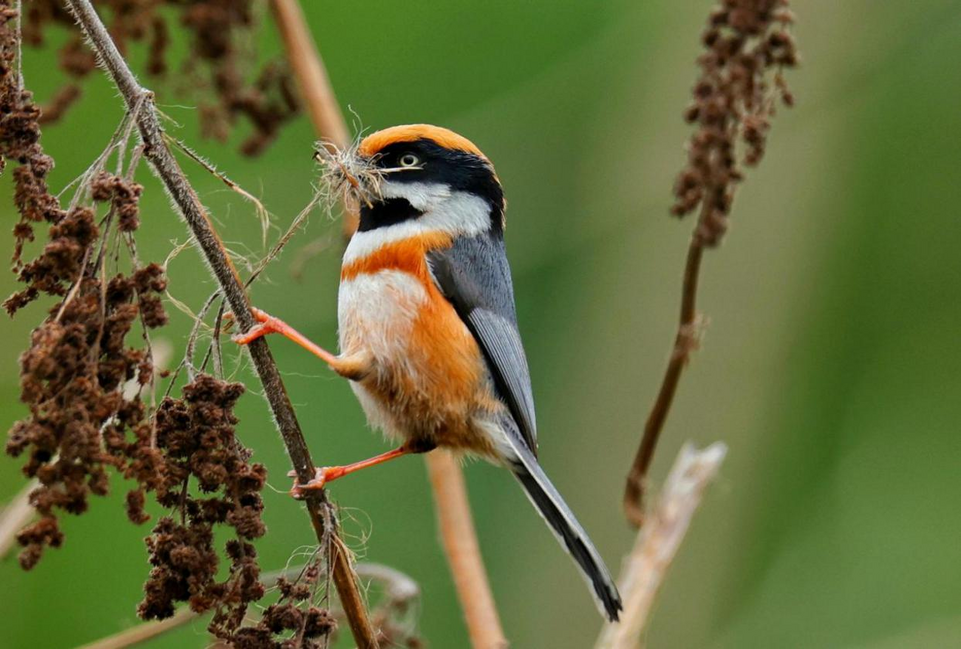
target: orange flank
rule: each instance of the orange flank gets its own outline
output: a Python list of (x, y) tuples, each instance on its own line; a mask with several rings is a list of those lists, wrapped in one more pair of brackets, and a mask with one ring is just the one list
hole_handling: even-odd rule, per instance
[(468, 139), (448, 129), (426, 124), (413, 124), (396, 126), (376, 132), (364, 138), (359, 147), (359, 153), (364, 156), (370, 157), (381, 151), (385, 147), (398, 142), (412, 142), (422, 139), (429, 139), (441, 146), (449, 149), (462, 151), (476, 155), (487, 160), (486, 156)]

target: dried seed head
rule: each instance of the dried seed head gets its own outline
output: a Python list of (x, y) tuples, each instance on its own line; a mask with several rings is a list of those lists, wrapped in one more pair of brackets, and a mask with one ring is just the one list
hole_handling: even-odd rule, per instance
[(700, 214), (695, 236), (702, 246), (716, 246), (726, 231), (735, 185), (744, 177), (734, 150), (738, 144), (744, 146), (743, 163), (749, 166), (757, 165), (763, 156), (778, 94), (785, 106), (793, 105), (794, 100), (781, 75), (781, 68), (793, 67), (798, 63), (794, 39), (785, 28), (794, 21), (786, 0), (724, 0), (710, 15), (701, 39), (706, 51), (698, 58), (701, 74), (692, 91), (693, 103), (684, 111), (684, 120), (697, 126), (688, 147), (688, 163), (675, 180), (672, 214), (682, 217), (700, 207)]

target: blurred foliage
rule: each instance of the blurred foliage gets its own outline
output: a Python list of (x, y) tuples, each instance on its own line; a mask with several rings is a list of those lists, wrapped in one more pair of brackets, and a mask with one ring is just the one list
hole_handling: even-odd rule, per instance
[[(892, 3), (794, 0), (803, 65), (790, 79), (799, 105), (776, 119), (766, 159), (739, 191), (726, 244), (706, 257), (701, 307), (711, 320), (706, 339), (683, 382), (654, 468), (661, 478), (683, 440), (727, 440), (732, 450), (672, 570), (646, 639), (651, 647), (939, 647), (961, 645), (961, 517), (956, 502), (961, 489), (961, 383), (959, 229), (961, 98), (955, 64), (961, 57), (961, 2), (944, 0)], [(672, 178), (684, 162), (682, 110), (686, 103), (707, 2), (679, 11), (669, 2), (523, 3), (501, 1), (482, 3), (303, 3), (341, 101), (369, 129), (416, 120), (444, 124), (469, 136), (495, 161), (510, 200), (508, 242), (542, 430), (541, 460), (613, 568), (632, 539), (619, 510), (623, 478), (672, 341), (681, 269), (690, 227), (667, 217)], [(147, 569), (143, 529), (126, 522), (117, 483), (114, 497), (95, 501), (88, 516), (65, 520), (66, 544), (25, 575), (11, 558), (0, 564), (3, 647), (71, 647), (135, 624), (135, 607)], [(582, 647), (590, 645), (601, 623), (575, 570), (504, 471), (470, 462), (467, 473), (481, 541), (507, 632), (515, 647)], [(466, 646), (466, 636), (435, 530), (431, 500), (421, 462), (414, 457), (337, 484), (331, 491), (344, 507), (346, 534), (358, 554), (407, 572), (422, 585), (421, 628), (433, 647)], [(154, 87), (173, 130), (265, 202), (282, 229), (312, 196), (311, 126), (299, 118), (260, 159), (243, 159), (235, 152), (243, 132), (227, 145), (200, 140), (195, 110), (178, 104), (173, 81)], [(291, 344), (272, 342), (318, 462), (343, 463), (386, 448), (369, 430), (348, 386)], [(329, 249), (308, 263), (300, 283), (288, 275), (297, 250), (290, 249), (253, 293), (256, 304), (290, 321), (322, 344), (333, 345), (340, 245), (335, 224), (317, 214), (297, 246), (328, 236)], [(275, 493), (266, 493), (268, 533), (259, 546), (265, 569), (279, 567), (312, 539), (303, 514), (287, 497), (286, 458), (261, 399), (249, 394), (238, 405), (239, 435), (269, 469)], [(52, 185), (62, 186), (88, 166), (122, 116), (114, 90), (95, 74), (81, 102), (43, 137), (57, 164)], [(251, 209), (202, 170), (184, 161), (233, 250), (260, 254), (259, 226)], [(154, 179), (145, 171), (140, 245), (146, 258), (160, 259), (186, 234)], [(34, 304), (2, 329), (8, 344), (0, 348), (0, 421), (19, 418), (16, 358), (44, 307)], [(195, 253), (188, 249), (170, 267), (172, 294), (196, 309), (213, 288)], [(42, 100), (60, 84), (51, 52), (25, 51), (24, 74)], [(200, 622), (154, 643), (157, 647), (206, 646)], [(15, 461), (0, 459), (0, 499), (23, 487)], [(190, 319), (174, 311), (170, 339), (180, 354)], [(13, 225), (8, 180), (3, 180), (0, 213)], [(260, 48), (276, 52), (277, 37), (267, 24)], [(12, 276), (3, 276), (0, 291), (13, 292)]]

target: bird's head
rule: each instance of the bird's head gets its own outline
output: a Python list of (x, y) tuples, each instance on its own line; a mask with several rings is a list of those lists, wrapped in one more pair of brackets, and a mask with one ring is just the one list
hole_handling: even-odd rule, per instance
[(324, 167), (325, 180), (335, 194), (343, 196), (347, 203), (360, 211), (359, 231), (363, 232), (415, 222), (458, 235), (478, 234), (487, 230), (499, 235), (503, 232), (505, 203), (502, 189), (491, 162), (472, 142), (448, 129), (429, 125), (420, 124), (391, 127), (369, 135), (353, 148), (343, 151), (320, 147), (316, 156)]

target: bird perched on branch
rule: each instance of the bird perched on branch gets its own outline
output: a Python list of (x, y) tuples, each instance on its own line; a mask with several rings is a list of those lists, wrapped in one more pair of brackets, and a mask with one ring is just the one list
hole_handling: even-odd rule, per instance
[(349, 380), (371, 424), (402, 443), (399, 448), (352, 465), (320, 468), (312, 482), (293, 486), (295, 496), (345, 475), (405, 454), (427, 452), (438, 447), (478, 456), (509, 469), (587, 579), (603, 614), (615, 621), (623, 605), (611, 575), (580, 524), (538, 464), (535, 415), (528, 366), (517, 327), (512, 281), (504, 244), (505, 202), (502, 187), (489, 159), (469, 140), (447, 129), (426, 125), (405, 125), (374, 132), (348, 151), (320, 148), (317, 153), (329, 184), (359, 209), (359, 226), (344, 254), (339, 293), (339, 356), (323, 350), (282, 321), (255, 309), (258, 325), (234, 339), (242, 345), (268, 333), (281, 333), (326, 361), (334, 371)]

